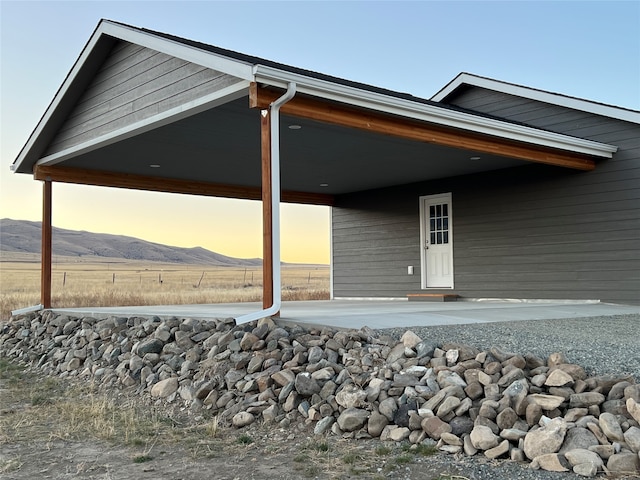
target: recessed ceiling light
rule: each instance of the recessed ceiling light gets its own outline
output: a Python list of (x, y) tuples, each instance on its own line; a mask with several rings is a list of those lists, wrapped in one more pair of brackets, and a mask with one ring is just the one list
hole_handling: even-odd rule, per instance
[(149, 167), (152, 168), (160, 168), (160, 165), (158, 164), (150, 164)]
[(478, 156), (473, 156), (469, 158), (469, 159), (474, 161), (479, 160), (482, 158)]
[(302, 128), (301, 125), (293, 124), (291, 125), (289, 125), (288, 128), (292, 130), (298, 130)]
[(327, 187), (330, 185), (327, 183), (322, 183), (321, 182), (320, 187)]

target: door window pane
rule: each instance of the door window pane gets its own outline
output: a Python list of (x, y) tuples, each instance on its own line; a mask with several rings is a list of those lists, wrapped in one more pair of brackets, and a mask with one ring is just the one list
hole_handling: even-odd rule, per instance
[(429, 208), (430, 218), (429, 224), (430, 244), (445, 244), (449, 243), (449, 236), (448, 232), (449, 228), (448, 203), (443, 203), (445, 204), (431, 205)]

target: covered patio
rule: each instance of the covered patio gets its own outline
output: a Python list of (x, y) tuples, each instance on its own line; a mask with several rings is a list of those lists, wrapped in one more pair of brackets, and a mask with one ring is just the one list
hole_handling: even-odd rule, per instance
[[(333, 206), (337, 198), (356, 192), (539, 163), (562, 169), (593, 171), (598, 160), (611, 158), (616, 147), (457, 109), (439, 103), (288, 66), (161, 33), (106, 20), (102, 20), (14, 164), (13, 171), (32, 175), (43, 184), (43, 214), (41, 307), (51, 308), (52, 212), (52, 184), (60, 182), (175, 193), (263, 200), (264, 291), (262, 304), (110, 308), (114, 314), (156, 314), (178, 312), (200, 317), (231, 316), (241, 322), (278, 314), (281, 308), (279, 206), (284, 202)], [(383, 318), (419, 320), (420, 316), (475, 322), (513, 310), (512, 304), (461, 303), (456, 307), (395, 302), (370, 302), (354, 303), (333, 301), (287, 304), (282, 317), (303, 321), (343, 322), (357, 326), (369, 319), (384, 323)], [(517, 305), (519, 311), (535, 312), (536, 305)], [(83, 311), (99, 314), (108, 310), (92, 309)]]

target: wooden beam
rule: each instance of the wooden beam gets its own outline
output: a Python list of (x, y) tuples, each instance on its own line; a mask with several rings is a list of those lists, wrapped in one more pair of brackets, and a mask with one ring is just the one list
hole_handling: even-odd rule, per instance
[(262, 176), (263, 248), (263, 309), (270, 308), (273, 304), (274, 295), (273, 284), (274, 267), (273, 260), (273, 233), (272, 188), (271, 173), (272, 175), (271, 160), (271, 136), (270, 132), (271, 124), (271, 116), (268, 109), (261, 110), (261, 154)]
[[(595, 169), (595, 161), (589, 156), (521, 143), (451, 128), (436, 126), (427, 123), (357, 108), (304, 96), (298, 95), (281, 107), (281, 112), (285, 114), (356, 129), (449, 147), (519, 159), (535, 162), (587, 171)], [(250, 89), (250, 108), (265, 108), (283, 93), (262, 87), (253, 82)]]
[(43, 182), (43, 204), (42, 217), (41, 246), (41, 304), (46, 308), (51, 308), (52, 274), (52, 181), (46, 178)]
[[(112, 172), (57, 166), (36, 166), (34, 170), (34, 178), (38, 180), (50, 179), (57, 182), (131, 189), (172, 193), (243, 199), (260, 200), (262, 196), (261, 188), (203, 182)], [(316, 205), (331, 205), (335, 202), (333, 195), (306, 192), (282, 191), (282, 202)]]

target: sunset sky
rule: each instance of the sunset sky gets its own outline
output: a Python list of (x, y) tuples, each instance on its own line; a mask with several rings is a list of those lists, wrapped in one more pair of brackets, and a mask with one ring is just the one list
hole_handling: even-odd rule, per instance
[[(172, 34), (299, 67), (429, 98), (461, 71), (640, 111), (640, 1), (438, 2), (308, 2), (68, 1), (24, 2), (0, 1), (1, 85), (0, 218), (41, 220), (41, 185), (29, 176), (12, 174), (9, 169), (101, 18), (105, 18)], [(262, 257), (260, 202), (196, 197), (68, 185), (53, 184), (53, 224), (57, 227), (134, 236), (160, 243), (186, 247), (201, 246), (226, 255), (240, 257)], [(329, 208), (287, 205), (282, 208), (282, 255), (286, 262), (329, 263)]]

